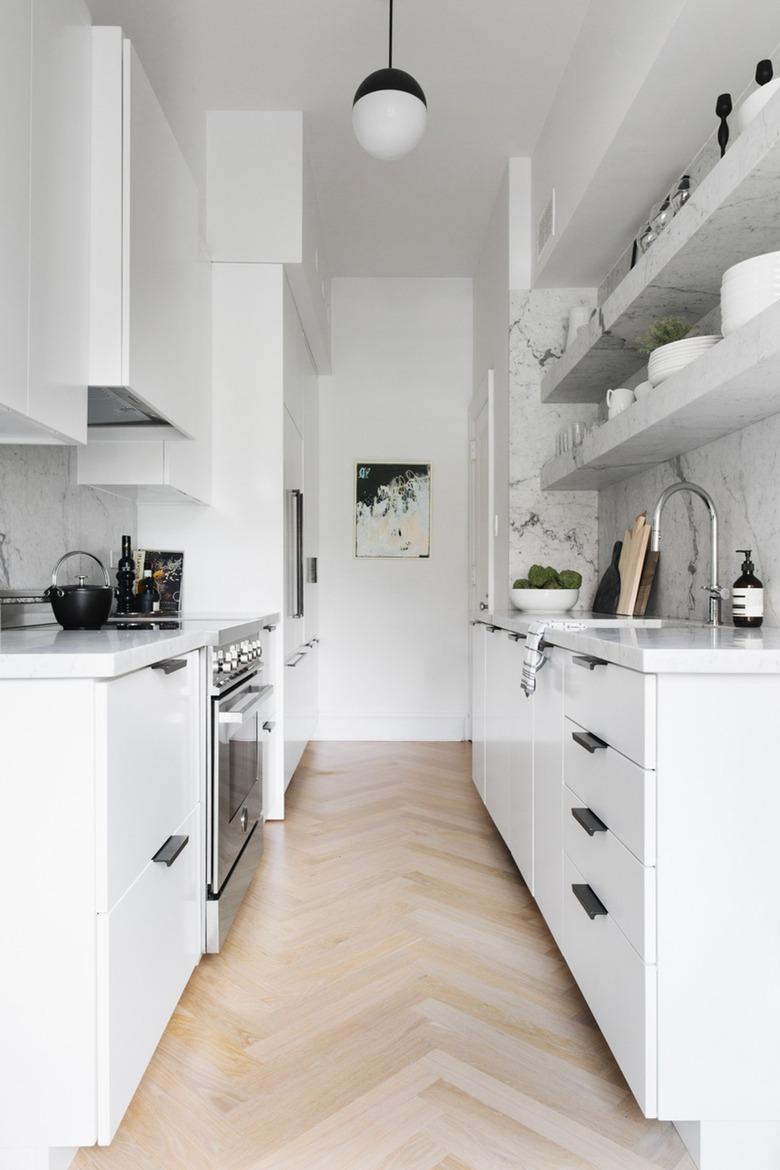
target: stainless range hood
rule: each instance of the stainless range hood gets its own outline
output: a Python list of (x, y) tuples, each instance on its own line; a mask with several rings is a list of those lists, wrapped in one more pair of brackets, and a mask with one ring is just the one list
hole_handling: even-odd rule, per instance
[(140, 431), (152, 427), (163, 427), (175, 434), (175, 430), (167, 421), (156, 414), (124, 387), (88, 386), (88, 426), (131, 429)]

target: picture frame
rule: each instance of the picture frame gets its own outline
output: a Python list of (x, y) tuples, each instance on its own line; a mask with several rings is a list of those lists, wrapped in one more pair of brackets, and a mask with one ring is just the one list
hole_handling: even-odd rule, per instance
[(357, 559), (429, 559), (431, 554), (431, 506), (432, 466), (430, 462), (406, 461), (365, 461), (356, 461), (353, 485), (354, 555)]

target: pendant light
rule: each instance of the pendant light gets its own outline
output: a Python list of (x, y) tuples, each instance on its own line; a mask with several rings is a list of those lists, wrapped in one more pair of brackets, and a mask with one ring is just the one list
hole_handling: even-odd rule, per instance
[(389, 0), (389, 67), (372, 72), (359, 86), (354, 97), (352, 119), (355, 136), (364, 150), (375, 158), (389, 161), (401, 158), (417, 146), (425, 130), (427, 115), (427, 105), (424, 93), (417, 81), (407, 72), (394, 68), (392, 62), (393, 32), (393, 0)]

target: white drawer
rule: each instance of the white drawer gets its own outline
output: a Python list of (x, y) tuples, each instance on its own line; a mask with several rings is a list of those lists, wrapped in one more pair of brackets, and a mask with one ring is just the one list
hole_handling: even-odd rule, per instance
[(564, 781), (608, 827), (645, 865), (655, 865), (656, 837), (655, 771), (643, 769), (609, 746), (604, 747), (588, 739), (588, 730), (565, 718), (564, 723)]
[(564, 860), (564, 956), (577, 983), (610, 1048), (645, 1116), (657, 1116), (657, 1056), (656, 967), (644, 963), (609, 915), (590, 918), (574, 894), (572, 886), (588, 884), (568, 856)]
[[(199, 692), (198, 651), (167, 660), (170, 673), (160, 668), (148, 667), (100, 685), (105, 706), (105, 737), (99, 745), (97, 793), (97, 910), (108, 911), (134, 881), (173, 830), (199, 800)], [(182, 661), (185, 665), (178, 669), (170, 669)]]
[(593, 817), (578, 795), (564, 787), (564, 849), (627, 938), (645, 962), (656, 962), (656, 896), (655, 869), (644, 866), (618, 839), (610, 830), (597, 827), (604, 823)]
[(110, 913), (97, 915), (98, 993), (98, 1144), (110, 1143), (192, 971), (200, 958), (202, 883), (200, 805), (175, 830), (173, 835), (190, 837), (188, 843), (171, 865), (151, 862)]
[(564, 700), (564, 711), (567, 716), (643, 767), (655, 768), (655, 676), (642, 674), (586, 655), (572, 654), (566, 664)]

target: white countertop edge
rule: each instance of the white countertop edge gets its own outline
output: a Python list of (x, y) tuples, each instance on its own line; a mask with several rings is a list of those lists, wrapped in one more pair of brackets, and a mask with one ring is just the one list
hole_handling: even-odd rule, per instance
[(641, 673), (730, 674), (780, 674), (780, 628), (762, 626), (756, 630), (741, 630), (727, 625), (714, 629), (704, 624), (656, 619), (617, 619), (584, 613), (547, 615), (527, 614), (518, 611), (499, 613), (472, 613), (471, 620), (516, 633), (525, 633), (533, 620), (583, 622), (584, 629), (548, 629), (544, 638), (548, 643), (576, 653), (590, 655)]
[(35, 626), (0, 631), (0, 679), (100, 679), (116, 677), (147, 667), (157, 662), (217, 643), (221, 634), (228, 632), (235, 640), (245, 636), (259, 623), (279, 623), (279, 614), (250, 618), (246, 616), (184, 617), (181, 630), (144, 630), (122, 631), (110, 625), (98, 631), (66, 631), (55, 625)]

